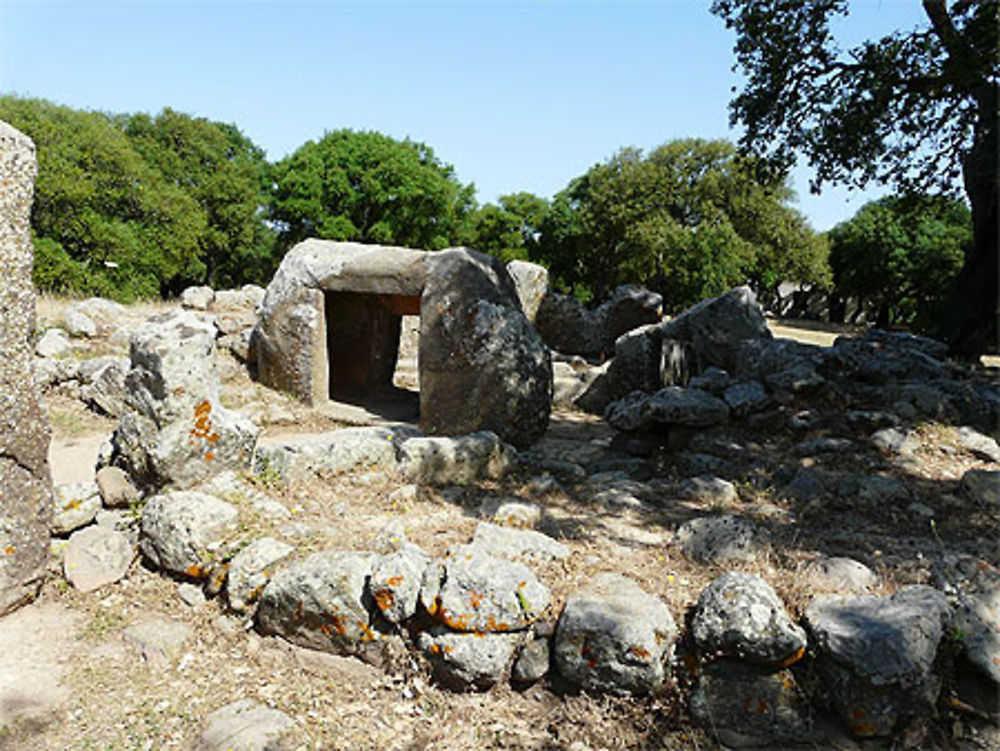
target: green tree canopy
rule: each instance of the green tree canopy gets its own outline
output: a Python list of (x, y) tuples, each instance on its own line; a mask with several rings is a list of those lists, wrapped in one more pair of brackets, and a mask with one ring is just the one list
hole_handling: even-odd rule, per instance
[(712, 8), (736, 34), (736, 66), (747, 75), (747, 83), (731, 104), (732, 120), (746, 126), (740, 145), (779, 169), (785, 169), (802, 153), (816, 170), (815, 190), (828, 181), (844, 181), (861, 187), (873, 180), (890, 182), (907, 192), (954, 188), (960, 173), (971, 205), (974, 235), (940, 332), (949, 339), (953, 353), (972, 357), (997, 341), (998, 176), (998, 85), (1000, 74), (1000, 0), (922, 0), (928, 26), (894, 33), (843, 49), (831, 30), (831, 19), (848, 13), (848, 0), (714, 0)]
[(825, 247), (796, 212), (785, 205), (791, 194), (783, 182), (761, 183), (749, 162), (738, 157), (734, 146), (727, 142), (692, 139), (670, 142), (645, 155), (638, 149), (625, 149), (575, 180), (555, 198), (541, 225), (541, 237), (537, 255), (566, 287), (585, 290), (592, 298), (601, 299), (620, 283), (639, 283), (663, 293), (667, 309), (676, 310), (750, 280), (762, 294), (771, 294), (782, 280), (823, 283), (827, 276)]
[(30, 224), (37, 241), (35, 279), (40, 288), (58, 291), (98, 294), (124, 299), (159, 295), (172, 280), (198, 278), (205, 269), (198, 257), (197, 241), (207, 226), (195, 199), (145, 161), (110, 115), (82, 112), (40, 100), (0, 96), (0, 117), (35, 140), (39, 168)]
[(327, 134), (317, 142), (309, 141), (273, 168), (274, 196), (271, 206), (271, 217), (280, 227), (282, 244), (286, 247), (307, 237), (389, 244), (428, 249), (441, 249), (455, 243), (474, 204), (474, 186), (458, 183), (452, 167), (441, 162), (428, 146), (408, 140), (399, 141), (378, 133), (338, 130)]
[(249, 281), (258, 281), (271, 271), (273, 237), (264, 222), (263, 210), (267, 197), (269, 167), (263, 151), (232, 125), (196, 118), (167, 108), (155, 117), (140, 113), (127, 118), (124, 127), (125, 133), (148, 164), (156, 168), (165, 178), (197, 201), (204, 218), (204, 228), (198, 239), (198, 258), (205, 265), (204, 282), (216, 287), (233, 286)]
[(876, 307), (879, 325), (908, 325), (923, 331), (932, 330), (938, 321), (948, 293), (960, 269), (965, 252), (972, 241), (971, 215), (967, 206), (960, 200), (939, 196), (906, 196), (886, 198), (864, 205), (851, 220), (838, 225), (830, 232), (831, 246), (830, 261), (837, 293), (843, 296), (854, 296)]
[(517, 259), (525, 260), (537, 254), (540, 226), (549, 212), (549, 201), (527, 192), (501, 196), (497, 204), (487, 204), (476, 209), (468, 218), (465, 229), (459, 238), (462, 244), (500, 258), (506, 262)]

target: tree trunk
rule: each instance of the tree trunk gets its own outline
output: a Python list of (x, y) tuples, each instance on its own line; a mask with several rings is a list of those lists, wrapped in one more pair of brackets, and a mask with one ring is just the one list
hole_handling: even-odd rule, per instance
[(979, 117), (975, 129), (973, 146), (963, 164), (963, 177), (972, 212), (973, 228), (973, 243), (966, 256), (944, 315), (940, 335), (949, 345), (950, 354), (961, 359), (976, 360), (982, 353), (996, 350), (998, 330), (998, 260), (1000, 237), (998, 226), (998, 187), (997, 88), (988, 85), (978, 102)]

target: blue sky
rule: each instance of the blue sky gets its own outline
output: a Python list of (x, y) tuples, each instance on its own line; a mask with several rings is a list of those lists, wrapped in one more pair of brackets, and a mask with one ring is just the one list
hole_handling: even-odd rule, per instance
[[(234, 122), (275, 160), (328, 130), (347, 127), (424, 141), (466, 181), (476, 183), (480, 203), (520, 189), (551, 197), (573, 178), (625, 145), (648, 149), (677, 137), (737, 138), (728, 125), (727, 103), (741, 79), (731, 71), (733, 38), (708, 10), (711, 0), (491, 2), (473, 0), (446, 2), (257, 2), (213, 0), (194, 2), (0, 0), (0, 92), (45, 98), (74, 107), (116, 112), (157, 111), (165, 106), (220, 121)], [(923, 24), (919, 0), (853, 0), (851, 18), (840, 30), (847, 41)], [(820, 231), (850, 216), (878, 190), (863, 195), (829, 188), (819, 197), (808, 195), (809, 170), (799, 169), (793, 177), (800, 209)]]

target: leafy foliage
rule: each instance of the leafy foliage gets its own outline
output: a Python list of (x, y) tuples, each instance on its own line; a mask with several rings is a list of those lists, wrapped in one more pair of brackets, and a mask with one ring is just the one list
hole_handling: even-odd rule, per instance
[(639, 283), (662, 292), (668, 309), (676, 310), (750, 280), (764, 293), (771, 293), (783, 279), (824, 283), (828, 275), (824, 244), (817, 239), (800, 216), (784, 204), (791, 192), (781, 182), (760, 182), (751, 163), (738, 157), (732, 143), (691, 139), (667, 143), (646, 156), (638, 149), (625, 149), (572, 182), (555, 200), (540, 225), (541, 237), (535, 255), (549, 264), (557, 279), (569, 288), (584, 288), (592, 298), (601, 299), (621, 283)]
[(274, 197), (271, 207), (271, 218), (280, 224), (283, 248), (308, 237), (399, 245), (427, 249), (441, 249), (455, 242), (474, 203), (474, 187), (457, 182), (452, 167), (439, 161), (429, 146), (408, 140), (398, 141), (379, 133), (339, 130), (327, 134), (317, 142), (309, 141), (274, 167)]
[(198, 239), (198, 257), (205, 266), (204, 281), (214, 287), (235, 286), (247, 281), (261, 279), (271, 271), (271, 260), (274, 236), (263, 220), (262, 214), (268, 182), (268, 165), (263, 150), (243, 135), (235, 126), (192, 117), (167, 108), (154, 118), (144, 114), (133, 115), (125, 121), (124, 131), (142, 157), (168, 180), (197, 201), (204, 218), (204, 229)]
[(850, 221), (839, 224), (830, 233), (832, 245), (830, 259), (836, 290), (840, 295), (858, 297), (876, 307), (880, 324), (908, 325), (926, 332), (934, 327), (959, 272), (966, 249), (972, 240), (971, 219), (968, 207), (962, 201), (939, 196), (907, 196), (887, 198), (866, 204)]
[(513, 260), (525, 260), (537, 254), (540, 228), (549, 211), (550, 205), (547, 200), (526, 192), (501, 196), (498, 204), (487, 204), (476, 209), (469, 217), (460, 238), (461, 243), (500, 258), (506, 262)]
[(740, 144), (770, 167), (784, 170), (802, 153), (816, 170), (815, 190), (829, 180), (862, 186), (873, 180), (893, 183), (903, 192), (957, 189), (959, 175), (971, 205), (974, 236), (940, 333), (950, 340), (953, 353), (972, 357), (997, 341), (998, 86), (1000, 82), (1000, 0), (921, 0), (929, 26), (863, 42), (849, 49), (842, 49), (831, 32), (831, 19), (848, 14), (847, 0), (802, 0), (798, 2), (743, 0), (714, 0), (712, 8), (736, 34), (736, 67), (747, 75), (746, 85), (731, 104), (731, 120), (746, 127)]
[(103, 114), (77, 111), (40, 100), (1, 97), (0, 117), (31, 137), (36, 144), (39, 167), (32, 213), (32, 231), (40, 239), (36, 281), (43, 288), (105, 295), (125, 299), (154, 296), (172, 279), (197, 277), (203, 267), (197, 256), (197, 239), (206, 226), (194, 200), (142, 159), (112, 117)]

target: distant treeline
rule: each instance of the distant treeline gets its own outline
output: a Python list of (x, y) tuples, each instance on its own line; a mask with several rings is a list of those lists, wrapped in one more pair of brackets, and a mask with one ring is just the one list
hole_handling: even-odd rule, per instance
[(669, 313), (738, 284), (749, 283), (767, 303), (785, 280), (864, 299), (877, 308), (885, 323), (929, 326), (956, 273), (972, 233), (968, 208), (957, 200), (925, 196), (886, 199), (864, 206), (855, 217), (826, 235), (817, 234), (789, 204), (792, 194), (785, 176), (770, 174), (724, 140), (674, 140), (648, 153), (628, 147), (574, 179), (550, 201), (526, 192), (503, 196), (494, 204), (477, 205), (474, 185), (459, 183), (454, 171), (425, 144), (346, 129), (329, 132), (274, 164), (237, 127), (165, 109), (157, 115), (117, 115), (71, 109), (42, 100), (0, 96), (0, 116), (36, 142), (39, 167), (32, 221), (36, 253), (35, 281), (40, 289), (62, 293), (95, 294), (122, 300), (173, 295), (193, 283), (225, 288), (251, 282), (265, 285), (287, 248), (306, 237), (399, 245), (434, 250), (461, 244), (508, 260), (519, 258), (546, 265), (559, 288), (596, 303), (622, 282), (639, 284), (662, 293)]

